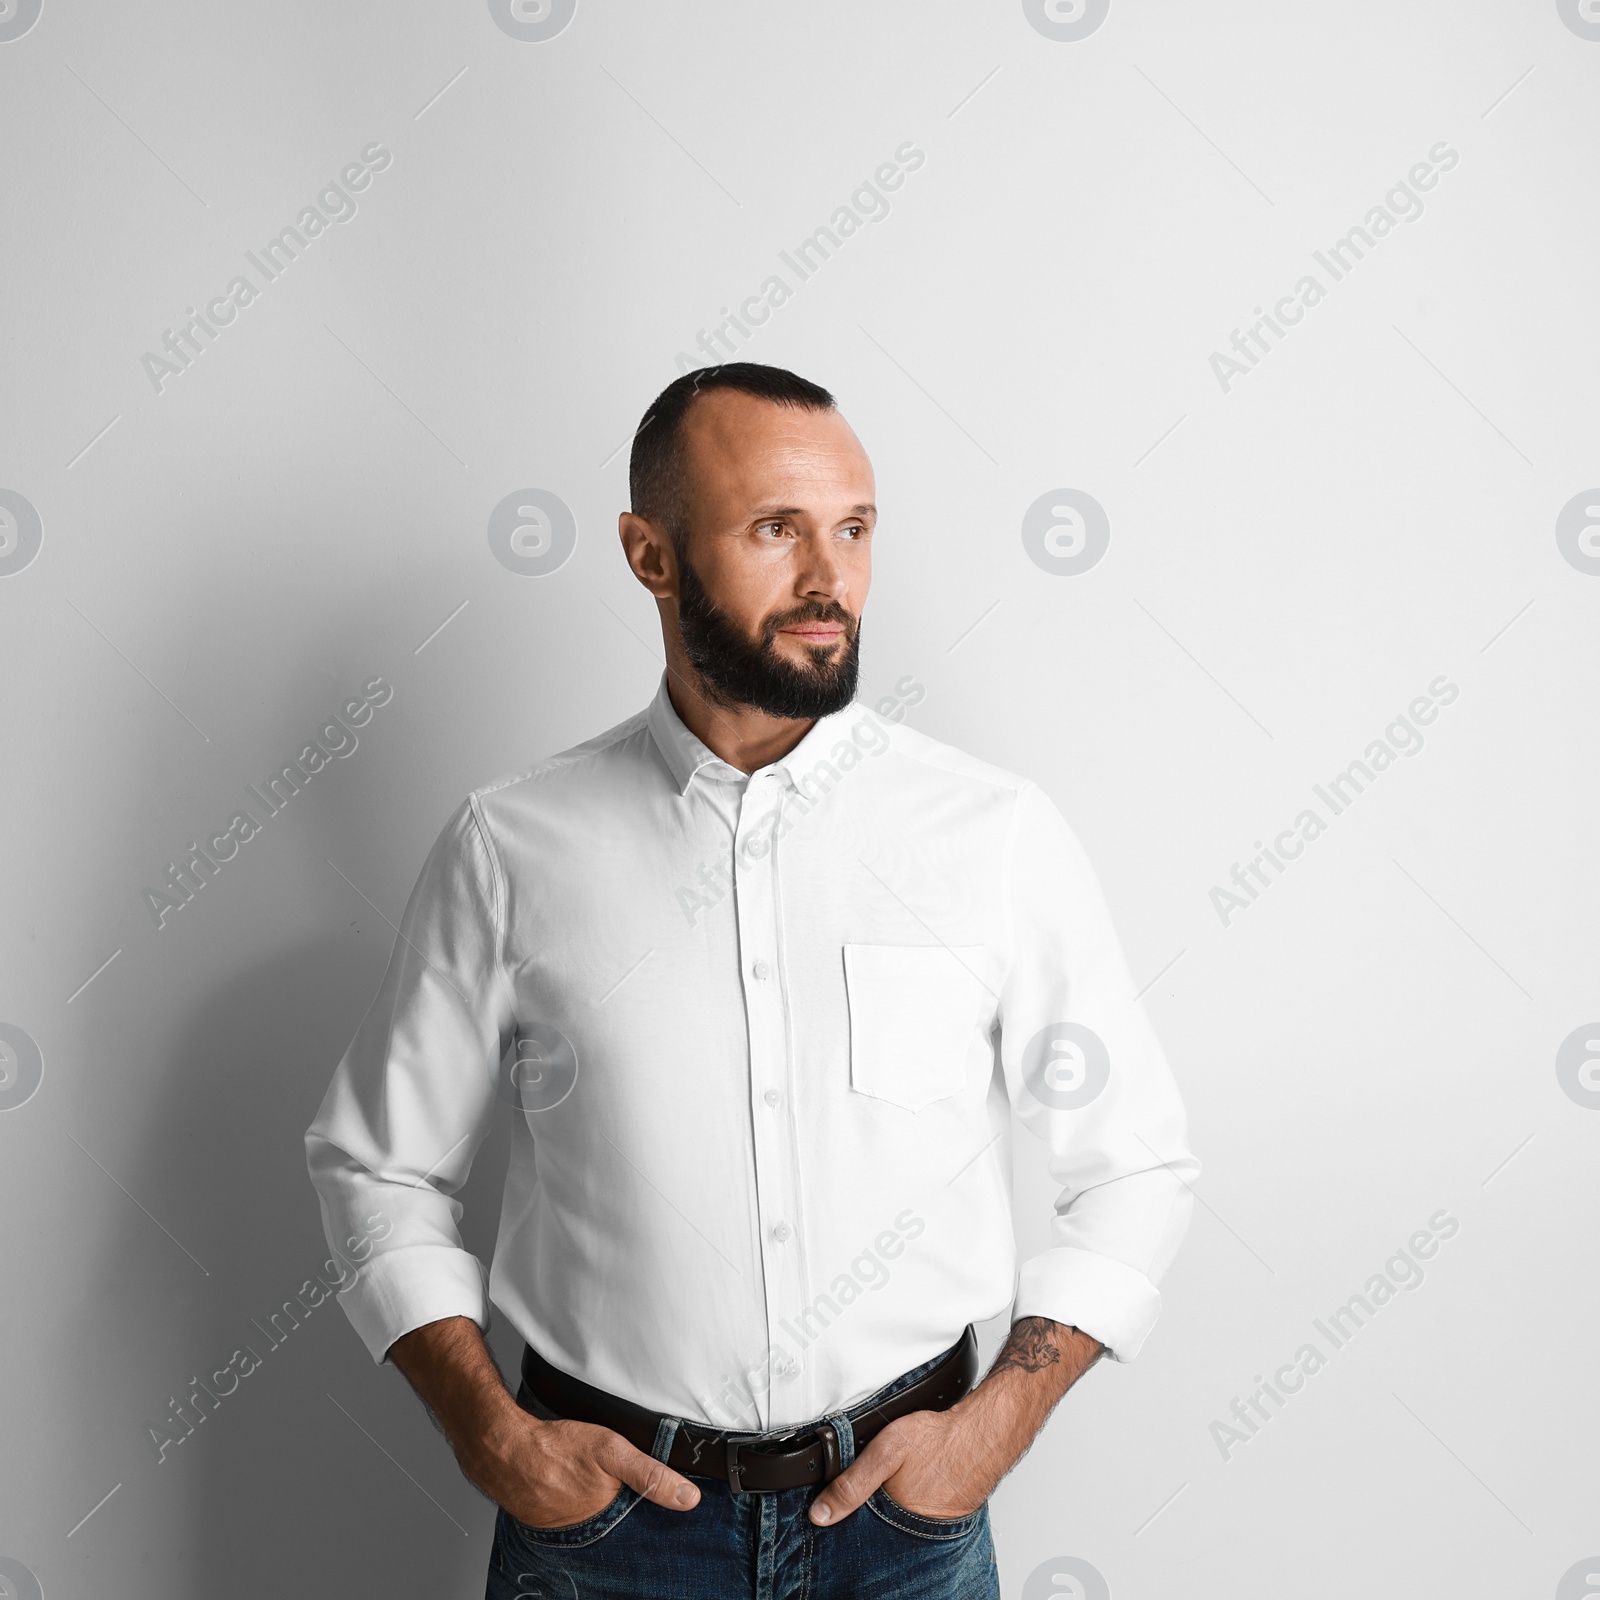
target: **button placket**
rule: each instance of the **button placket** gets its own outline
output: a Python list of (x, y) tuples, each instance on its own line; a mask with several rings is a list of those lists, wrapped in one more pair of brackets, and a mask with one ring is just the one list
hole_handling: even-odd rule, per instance
[[(785, 998), (778, 963), (778, 903), (773, 838), (781, 792), (769, 774), (751, 777), (741, 797), (735, 843), (736, 911), (748, 1037), (757, 1211), (765, 1298), (770, 1376), (775, 1379), (796, 1376), (798, 1364), (777, 1354), (778, 1345), (787, 1349), (780, 1327), (785, 1308), (800, 1303), (801, 1261), (794, 1230), (795, 1202), (791, 1182), (796, 1160), (790, 1119), (772, 1114), (783, 1098), (780, 1087), (787, 1084), (788, 1070)], [(771, 1417), (770, 1390), (756, 1396), (764, 1426)]]

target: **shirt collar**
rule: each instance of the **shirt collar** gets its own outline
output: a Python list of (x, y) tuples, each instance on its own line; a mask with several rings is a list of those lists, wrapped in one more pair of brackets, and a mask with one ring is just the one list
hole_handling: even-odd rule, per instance
[[(671, 701), (665, 672), (647, 712), (647, 725), (680, 793), (685, 794), (696, 777), (705, 769), (712, 769), (707, 775), (743, 780), (748, 776), (716, 755), (682, 721)], [(864, 716), (872, 716), (866, 707), (854, 701), (836, 713), (818, 719), (792, 750), (759, 771), (770, 771), (791, 785), (798, 784), (795, 774), (814, 764), (838, 737), (851, 738), (850, 729)]]
[(876, 720), (868, 707), (853, 700), (839, 711), (818, 719), (794, 748), (762, 770), (769, 770), (792, 788), (801, 789), (804, 775), (825, 759), (840, 739), (860, 745), (853, 735), (864, 719), (870, 723)]
[(663, 673), (657, 692), (647, 711), (648, 727), (681, 795), (686, 793), (695, 776), (705, 767), (713, 766), (728, 773), (735, 771), (704, 744), (681, 720), (670, 699), (667, 676)]

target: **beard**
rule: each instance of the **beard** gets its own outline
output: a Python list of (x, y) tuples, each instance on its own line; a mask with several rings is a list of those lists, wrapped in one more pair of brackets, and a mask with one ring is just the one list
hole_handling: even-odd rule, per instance
[[(714, 604), (688, 559), (680, 557), (679, 629), (686, 656), (716, 699), (729, 706), (747, 706), (779, 719), (812, 720), (834, 714), (853, 702), (859, 675), (859, 622), (837, 603), (812, 602), (766, 618), (755, 641), (748, 639), (732, 618)], [(776, 639), (781, 629), (809, 622), (838, 623), (844, 630), (844, 647), (806, 647), (808, 665), (793, 664), (777, 654)]]

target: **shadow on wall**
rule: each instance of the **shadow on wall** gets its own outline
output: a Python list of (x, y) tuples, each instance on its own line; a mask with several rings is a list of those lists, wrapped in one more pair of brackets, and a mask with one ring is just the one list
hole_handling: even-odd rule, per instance
[[(256, 1600), (361, 1594), (467, 1595), (481, 1593), (492, 1529), (492, 1507), (464, 1482), (447, 1447), (396, 1370), (375, 1366), (331, 1295), (311, 1311), (285, 1315), (284, 1300), (316, 1301), (308, 1280), (332, 1279), (317, 1202), (305, 1169), (303, 1137), (338, 1059), (368, 1006), (393, 940), (389, 928), (369, 912), (347, 931), (288, 950), (224, 986), (194, 1015), (161, 1079), (158, 1138), (139, 1151), (130, 1188), (173, 1216), (208, 1214), (229, 1243), (226, 1258), (205, 1263), (212, 1276), (192, 1313), (161, 1342), (170, 1352), (169, 1387), (151, 1392), (137, 1423), (184, 1429), (164, 1408), (171, 1393), (190, 1415), (193, 1434), (167, 1447), (158, 1466), (153, 1443), (141, 1460), (158, 1493), (184, 1496), (191, 1541), (181, 1560), (190, 1570), (181, 1592)], [(492, 1251), (508, 1147), (503, 1123), (486, 1139), (462, 1198), (466, 1241), (486, 1262)], [(185, 1394), (190, 1376), (226, 1393), (202, 1423)], [(135, 1210), (123, 1220), (117, 1251), (147, 1249), (147, 1220)], [(126, 1388), (152, 1381), (131, 1374)]]
[[(374, 997), (396, 936), (363, 895), (396, 917), (438, 829), (472, 787), (558, 747), (531, 657), (485, 679), (474, 610), (419, 658), (413, 646), (445, 612), (426, 596), (494, 598), (474, 588), (483, 534), (425, 498), (406, 509), (381, 562), (297, 515), (270, 473), (144, 532), (189, 549), (228, 529), (235, 582), (196, 600), (186, 657), (155, 669), (181, 688), (189, 657), (208, 665), (210, 704), (238, 703), (254, 715), (249, 738), (208, 718), (231, 796), (201, 811), (189, 792), (201, 758), (159, 759), (172, 741), (167, 706), (139, 702), (140, 738), (129, 742), (149, 804), (137, 820), (109, 805), (92, 834), (96, 873), (125, 882), (129, 862), (157, 862), (201, 825), (221, 824), (257, 782), (370, 676), (383, 673), (396, 694), (360, 732), (360, 755), (310, 786), (221, 879), (155, 934), (141, 921), (137, 935), (153, 953), (123, 997), (119, 1039), (80, 1008), (56, 1051), (63, 1068), (46, 1082), (83, 1153), (63, 1142), (61, 1182), (81, 1185), (95, 1208), (92, 1236), (58, 1244), (57, 1282), (32, 1306), (61, 1373), (84, 1462), (71, 1461), (74, 1517), (115, 1481), (117, 1497), (55, 1558), (67, 1574), (111, 1562), (130, 1595), (233, 1596), (482, 1595), (494, 1510), (469, 1484), (398, 1372), (374, 1364), (333, 1299), (284, 1315), (284, 1301), (319, 1299), (329, 1257), (302, 1140), (337, 1062)], [(506, 1125), (493, 1130), (462, 1193), (466, 1244), (486, 1262), (492, 1254), (509, 1145)], [(554, 591), (516, 590), (522, 628), (540, 635), (562, 603)], [(102, 1018), (133, 964), (125, 958), (91, 995)], [(490, 1338), (512, 1383), (520, 1340), (500, 1322)], [(342, 505), (343, 467), (326, 466), (311, 484)], [(131, 1531), (116, 1552), (100, 1532), (118, 1516)], [(193, 1379), (218, 1398), (189, 1403)], [(172, 1439), (159, 1462), (150, 1427)]]

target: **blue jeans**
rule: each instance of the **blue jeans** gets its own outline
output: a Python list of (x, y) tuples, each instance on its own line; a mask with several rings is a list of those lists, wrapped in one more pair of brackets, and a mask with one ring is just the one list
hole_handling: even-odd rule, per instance
[[(695, 1476), (703, 1498), (690, 1512), (669, 1511), (643, 1499), (627, 1485), (600, 1513), (576, 1525), (535, 1529), (499, 1511), (485, 1600), (826, 1600), (999, 1600), (998, 1577), (986, 1506), (961, 1519), (931, 1519), (903, 1509), (880, 1488), (861, 1508), (831, 1527), (814, 1527), (807, 1514), (819, 1487), (736, 1496), (725, 1481)], [(938, 1357), (886, 1386), (856, 1410), (882, 1402), (935, 1366)], [(854, 1460), (854, 1436), (847, 1416), (828, 1417), (838, 1433), (842, 1465)], [(677, 1431), (678, 1419), (665, 1419), (658, 1433), (653, 1455), (664, 1461)]]

